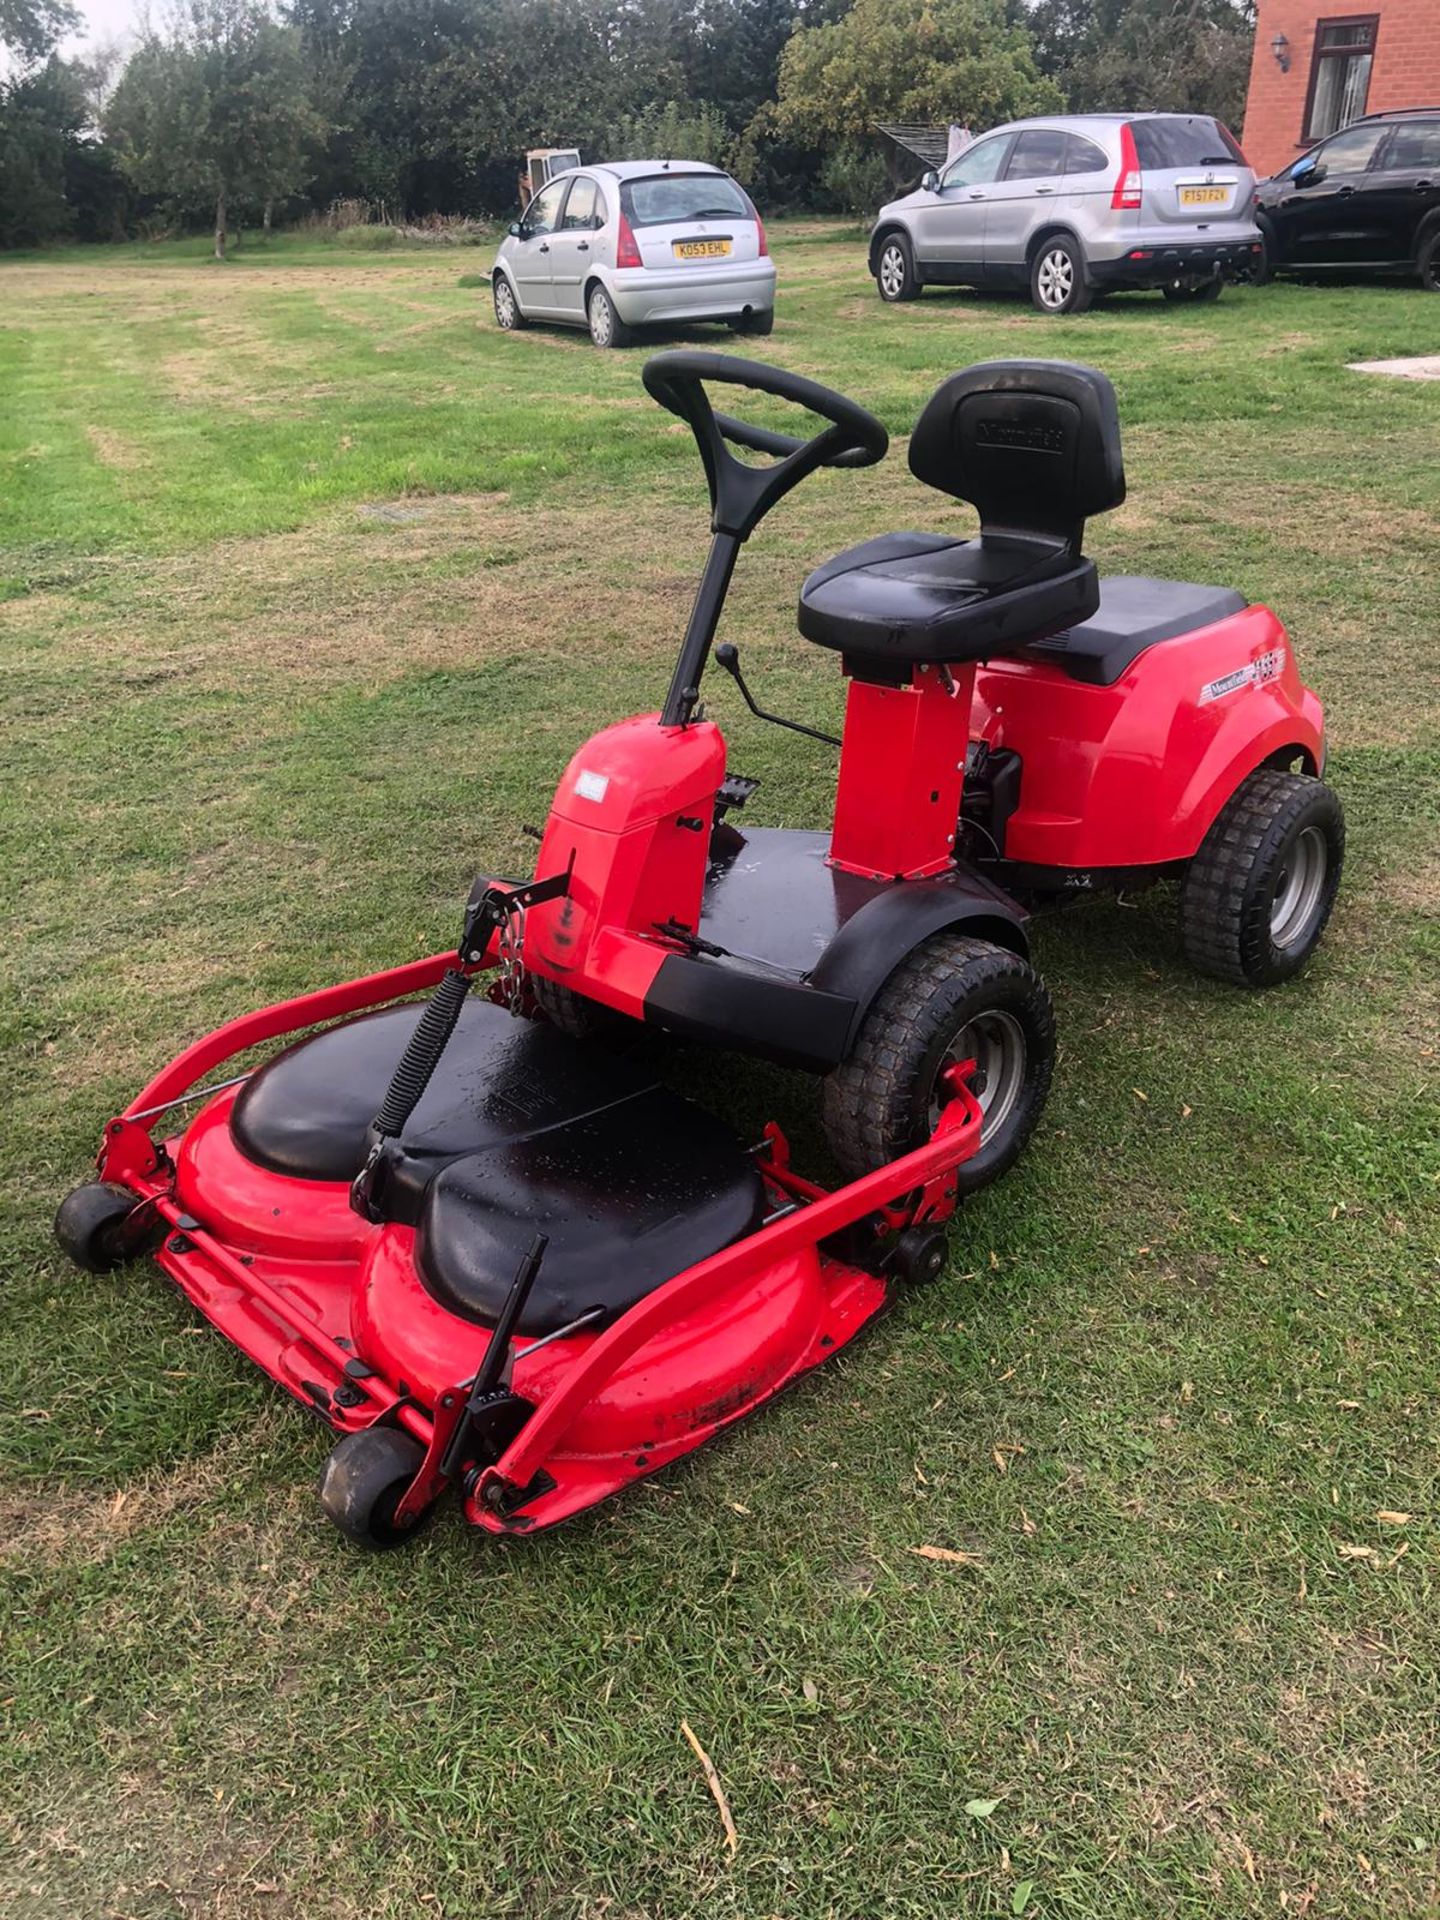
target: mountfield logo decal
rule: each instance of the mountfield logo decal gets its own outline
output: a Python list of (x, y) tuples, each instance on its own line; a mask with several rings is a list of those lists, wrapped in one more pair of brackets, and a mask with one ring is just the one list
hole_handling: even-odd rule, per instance
[(1207, 704), (1247, 686), (1263, 684), (1275, 678), (1282, 672), (1285, 660), (1284, 647), (1270, 650), (1243, 666), (1210, 682), (1200, 689), (1199, 704)]
[(1066, 437), (1063, 429), (1052, 424), (991, 418), (977, 422), (977, 442), (983, 446), (1055, 453), (1063, 453), (1066, 447)]

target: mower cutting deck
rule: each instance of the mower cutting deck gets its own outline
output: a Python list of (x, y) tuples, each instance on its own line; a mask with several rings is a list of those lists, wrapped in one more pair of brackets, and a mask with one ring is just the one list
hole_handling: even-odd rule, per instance
[[(106, 1131), (98, 1184), (77, 1189), (61, 1207), (56, 1232), (76, 1263), (100, 1271), (145, 1248), (216, 1327), (341, 1435), (322, 1477), (322, 1503), (337, 1527), (362, 1545), (391, 1546), (406, 1538), (447, 1484), (460, 1488), (469, 1519), (494, 1533), (549, 1527), (691, 1450), (841, 1348), (879, 1310), (896, 1281), (932, 1279), (942, 1270), (957, 1169), (978, 1145), (981, 1118), (962, 1063), (948, 1075), (942, 1122), (922, 1149), (829, 1195), (793, 1170), (784, 1136), (771, 1125), (748, 1149), (714, 1116), (663, 1088), (643, 1069), (481, 999), (465, 1003), (392, 1149), (383, 1194), (362, 1218), (351, 1191), (372, 1147), (373, 1119), (417, 1035), (423, 1005), (392, 998), (441, 981), (453, 956), (446, 955), (242, 1018), (180, 1057)], [(185, 1132), (157, 1145), (148, 1126), (192, 1097), (187, 1082), (257, 1043), (369, 1005), (211, 1091)]]

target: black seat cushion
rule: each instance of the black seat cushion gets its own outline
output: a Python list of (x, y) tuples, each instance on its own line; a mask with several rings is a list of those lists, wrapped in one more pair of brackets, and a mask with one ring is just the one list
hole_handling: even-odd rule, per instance
[(1094, 564), (1050, 543), (1012, 542), (995, 535), (965, 542), (933, 534), (902, 532), (882, 536), (837, 555), (812, 572), (802, 587), (798, 619), (804, 637), (866, 663), (960, 662), (1009, 653), (1088, 618), (1098, 606), (1099, 590)]
[[(426, 1187), (440, 1167), (462, 1154), (539, 1134), (584, 1115), (610, 1113), (656, 1088), (654, 1077), (624, 1058), (585, 1046), (549, 1026), (514, 1017), (489, 1001), (473, 994), (401, 1139), (390, 1153), (382, 1200), (387, 1216), (415, 1224)], [(244, 1086), (231, 1114), (231, 1134), (244, 1156), (264, 1168), (301, 1179), (350, 1182), (359, 1171), (368, 1152), (370, 1127), (424, 1004), (408, 1003), (357, 1018), (300, 1041), (277, 1055)]]
[(1090, 684), (1113, 685), (1148, 646), (1194, 631), (1243, 611), (1248, 603), (1242, 595), (1232, 589), (1140, 576), (1113, 576), (1101, 581), (1099, 610), (1089, 620), (1028, 646), (1025, 655), (1057, 665), (1073, 678)]
[(758, 1227), (764, 1206), (763, 1186), (752, 1159), (721, 1121), (658, 1086), (615, 1110), (586, 1116), (549, 1131), (507, 1141), (452, 1162), (434, 1179), (426, 1199), (417, 1240), (417, 1267), (428, 1289), (445, 1308), (479, 1324), (494, 1324), (512, 1280), (537, 1231), (549, 1235), (549, 1245), (520, 1322), (520, 1332), (532, 1337), (553, 1331), (599, 1306), (607, 1323), (681, 1271)]

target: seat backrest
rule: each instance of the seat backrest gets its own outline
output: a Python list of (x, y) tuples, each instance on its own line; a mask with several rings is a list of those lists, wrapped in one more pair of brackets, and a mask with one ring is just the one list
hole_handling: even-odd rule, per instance
[(1079, 553), (1086, 518), (1121, 504), (1125, 488), (1118, 410), (1112, 382), (1096, 369), (1064, 361), (999, 360), (974, 365), (945, 380), (923, 409), (910, 441), (909, 464), (917, 479), (973, 505), (980, 514), (982, 536), (1029, 540)]

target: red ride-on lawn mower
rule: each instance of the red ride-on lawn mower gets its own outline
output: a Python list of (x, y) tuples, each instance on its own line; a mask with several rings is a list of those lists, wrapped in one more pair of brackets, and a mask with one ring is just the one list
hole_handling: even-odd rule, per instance
[[(350, 1538), (375, 1546), (404, 1540), (447, 1484), (460, 1489), (469, 1519), (494, 1533), (546, 1528), (690, 1450), (848, 1342), (900, 1281), (937, 1275), (956, 1198), (1009, 1166), (1039, 1119), (1055, 1045), (1048, 996), (1026, 957), (1025, 913), (995, 875), (1043, 892), (1183, 870), (1186, 947), (1210, 970), (1255, 984), (1294, 971), (1319, 938), (1337, 883), (1343, 833), (1333, 797), (1290, 765), (1321, 766), (1321, 721), (1274, 616), (1213, 588), (1097, 577), (1079, 550), (1084, 520), (1123, 498), (1118, 419), (1108, 380), (1076, 365), (1001, 361), (947, 379), (921, 415), (909, 452), (916, 477), (979, 508), (980, 538), (892, 534), (841, 555), (812, 574), (801, 595), (801, 632), (840, 653), (850, 682), (832, 831), (742, 830), (732, 820), (755, 786), (727, 770), (724, 738), (700, 708), (700, 687), (739, 547), (774, 503), (819, 466), (868, 466), (887, 451), (880, 422), (838, 394), (781, 370), (721, 355), (678, 351), (647, 364), (646, 387), (694, 429), (711, 491), (713, 543), (663, 711), (602, 729), (561, 777), (532, 879), (477, 881), (456, 950), (241, 1017), (187, 1049), (104, 1130), (97, 1183), (71, 1193), (56, 1216), (60, 1243), (81, 1267), (102, 1271), (145, 1247), (215, 1325), (340, 1434), (321, 1483), (325, 1511)], [(848, 1183), (829, 1194), (796, 1171), (773, 1124), (753, 1147), (604, 1041), (642, 1022), (823, 1075), (825, 1131)], [(808, 442), (712, 411), (705, 384), (742, 386), (805, 406), (828, 423)], [(235, 1055), (298, 1034), (260, 1068), (194, 1089)], [(199, 1104), (185, 1130), (157, 1141), (161, 1117)], [(756, 713), (733, 648), (716, 650)], [(727, 440), (770, 461), (742, 463)], [(488, 968), (489, 995), (466, 998)]]

